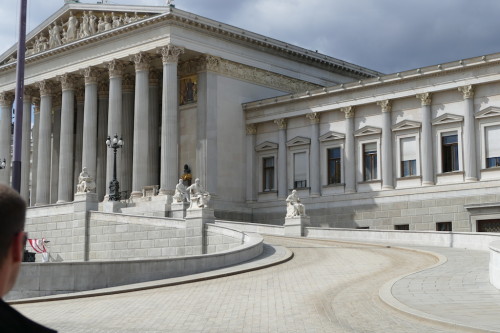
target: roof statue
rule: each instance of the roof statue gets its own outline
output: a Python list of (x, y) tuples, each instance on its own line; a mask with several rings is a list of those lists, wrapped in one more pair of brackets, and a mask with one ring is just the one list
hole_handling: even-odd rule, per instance
[(167, 6), (171, 7), (175, 7), (175, 0), (167, 0)]

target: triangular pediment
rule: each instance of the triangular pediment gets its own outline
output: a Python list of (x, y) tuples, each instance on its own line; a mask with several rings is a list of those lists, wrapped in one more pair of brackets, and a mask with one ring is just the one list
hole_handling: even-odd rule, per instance
[(416, 121), (408, 120), (404, 120), (394, 125), (392, 128), (393, 131), (399, 131), (411, 129), (417, 129), (421, 127), (421, 123)]
[(451, 114), (446, 113), (436, 118), (432, 121), (432, 125), (440, 125), (444, 124), (460, 122), (463, 121), (463, 116)]
[(305, 137), (298, 136), (288, 141), (287, 144), (288, 147), (302, 145), (309, 145), (311, 140), (310, 139)]
[(272, 142), (266, 141), (256, 146), (255, 149), (256, 151), (260, 151), (273, 150), (278, 149), (278, 144)]
[(326, 133), (319, 137), (319, 141), (322, 142), (330, 141), (335, 140), (340, 140), (345, 138), (345, 135), (341, 133), (330, 131)]
[(475, 115), (475, 118), (479, 119), (483, 118), (496, 117), (500, 116), (500, 107), (492, 106), (491, 106), (482, 110)]
[[(124, 26), (133, 24), (156, 15), (169, 11), (169, 7), (165, 6), (141, 6), (119, 5), (95, 4), (67, 3), (26, 36), (26, 57), (61, 47), (68, 44), (96, 35), (107, 33), (112, 30), (118, 29)], [(0, 65), (7, 64), (16, 61), (17, 55), (17, 45), (14, 45), (2, 55), (0, 57)]]
[(382, 132), (381, 128), (374, 127), (370, 126), (365, 126), (365, 127), (358, 129), (360, 130), (355, 131), (354, 135), (357, 137), (361, 136), (365, 136), (370, 135), (379, 134)]

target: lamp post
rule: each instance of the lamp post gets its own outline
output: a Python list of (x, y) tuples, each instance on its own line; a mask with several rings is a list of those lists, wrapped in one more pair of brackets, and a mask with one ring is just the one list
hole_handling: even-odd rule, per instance
[(6, 160), (4, 157), (3, 161), (0, 162), (0, 170), (3, 169), (5, 169), (6, 165)]
[(117, 150), (123, 146), (123, 142), (122, 138), (118, 139), (118, 135), (116, 133), (112, 140), (108, 135), (106, 142), (106, 144), (109, 148), (113, 149), (114, 155), (113, 178), (110, 182), (109, 187), (109, 201), (120, 201), (121, 197), (119, 189), (119, 183), (116, 177), (116, 160)]

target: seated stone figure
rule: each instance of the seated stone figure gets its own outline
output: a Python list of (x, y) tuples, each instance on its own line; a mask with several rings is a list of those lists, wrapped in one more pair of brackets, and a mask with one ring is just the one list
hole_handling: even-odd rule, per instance
[(176, 185), (175, 192), (173, 197), (174, 201), (180, 203), (186, 201), (187, 197), (186, 188), (183, 184), (183, 180), (181, 179), (179, 179), (179, 183)]
[(291, 194), (288, 196), (286, 200), (287, 204), (287, 212), (286, 217), (306, 216), (305, 212), (305, 208), (303, 204), (300, 201), (300, 199), (297, 194), (296, 190), (293, 190)]
[(86, 166), (85, 168), (84, 166), (81, 173), (80, 173), (78, 182), (77, 187), (77, 193), (95, 192), (96, 186), (96, 185), (92, 177), (88, 174)]
[(208, 203), (210, 200), (210, 194), (201, 186), (200, 181), (197, 177), (194, 184), (193, 184), (187, 188), (187, 192), (189, 193), (190, 199), (190, 203), (191, 203), (189, 208), (206, 208), (208, 207)]

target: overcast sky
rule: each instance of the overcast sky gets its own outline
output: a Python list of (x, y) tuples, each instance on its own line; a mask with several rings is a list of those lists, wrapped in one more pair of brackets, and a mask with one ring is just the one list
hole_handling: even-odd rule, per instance
[[(177, 8), (271, 37), (379, 71), (390, 73), (492, 53), (500, 52), (500, 0), (494, 0), (271, 0), (175, 0)], [(0, 54), (13, 45), (17, 39), (19, 0), (0, 0)], [(34, 28), (64, 4), (64, 0), (28, 0), (28, 32)], [(113, 0), (109, 3), (126, 4), (164, 5), (166, 0)], [(96, 3), (97, 1), (82, 0), (81, 2)]]

